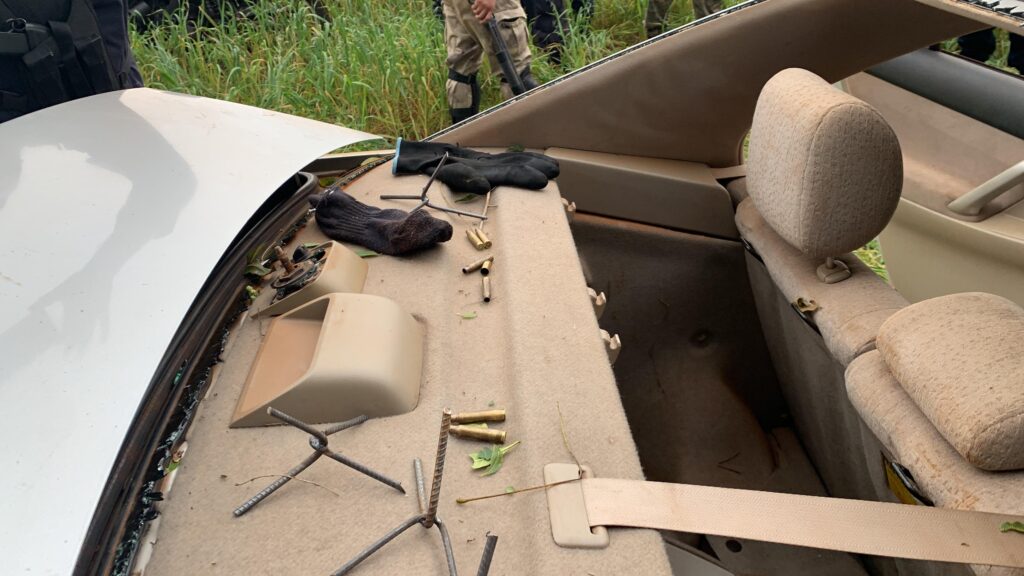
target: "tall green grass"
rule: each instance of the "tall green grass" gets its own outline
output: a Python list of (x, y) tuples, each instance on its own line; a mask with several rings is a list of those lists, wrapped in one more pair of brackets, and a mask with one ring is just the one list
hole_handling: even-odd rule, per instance
[[(194, 30), (180, 20), (172, 20), (133, 37), (133, 48), (148, 86), (229, 100), (317, 119), (383, 135), (422, 138), (448, 125), (449, 121), (444, 87), (446, 74), (443, 24), (433, 14), (429, 0), (332, 0), (327, 4), (331, 21), (318, 18), (303, 0), (262, 0), (246, 19), (229, 15), (219, 22), (205, 21)], [(547, 81), (641, 40), (644, 0), (600, 0), (590, 27), (575, 19), (568, 26), (562, 67), (555, 66), (546, 54), (535, 51), (534, 72), (539, 81)], [(498, 82), (489, 73), (483, 83), (484, 107), (499, 102)], [(674, 24), (689, 20), (689, 3), (681, 0), (672, 15)]]

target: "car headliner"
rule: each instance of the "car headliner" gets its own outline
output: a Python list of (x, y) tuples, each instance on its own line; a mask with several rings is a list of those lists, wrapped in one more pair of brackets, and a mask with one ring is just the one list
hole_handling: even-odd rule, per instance
[(99, 497), (133, 417), (177, 329), (217, 261), (253, 213), (287, 179), (319, 155), (375, 135), (237, 104), (146, 89), (101, 94), (43, 110), (0, 125), (0, 436), (6, 439), (4, 474), (0, 475), (0, 540), (5, 545), (5, 572), (66, 575), (72, 571)]

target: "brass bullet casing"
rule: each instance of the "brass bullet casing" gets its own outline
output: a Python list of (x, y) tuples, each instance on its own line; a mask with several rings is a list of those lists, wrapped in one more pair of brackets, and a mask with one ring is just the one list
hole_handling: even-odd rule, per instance
[(484, 249), (491, 248), (492, 243), (488, 236), (484, 232), (481, 228), (477, 228), (475, 232), (477, 236), (481, 241), (484, 245)]
[(505, 444), (506, 435), (506, 431), (472, 426), (454, 425), (450, 427), (450, 433), (455, 436), (484, 441), (501, 444)]
[(458, 413), (452, 416), (452, 423), (458, 424), (484, 422), (504, 422), (506, 418), (506, 409), (495, 409), (484, 411)]
[(474, 247), (478, 250), (484, 250), (485, 248), (484, 243), (482, 242), (474, 229), (466, 229), (466, 235), (468, 239)]
[(482, 280), (483, 290), (483, 300), (486, 304), (491, 301), (490, 276), (484, 276)]
[(489, 256), (462, 268), (463, 274), (468, 274), (476, 271), (481, 269), (486, 263), (489, 269), (490, 263), (494, 258), (493, 256)]
[(485, 276), (489, 275), (491, 268), (493, 264), (493, 258), (481, 264), (480, 273)]

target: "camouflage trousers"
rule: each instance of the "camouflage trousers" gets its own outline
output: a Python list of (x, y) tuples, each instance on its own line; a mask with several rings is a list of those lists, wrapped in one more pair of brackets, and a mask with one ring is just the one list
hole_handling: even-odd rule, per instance
[[(447, 54), (448, 78), (446, 85), (447, 100), (455, 123), (476, 113), (479, 106), (479, 89), (476, 76), (486, 53), (492, 71), (501, 75), (501, 70), (495, 55), (490, 34), (485, 25), (476, 19), (472, 12), (469, 0), (443, 0)], [(531, 59), (525, 13), (518, 0), (497, 0), (494, 15), (501, 35), (507, 47), (514, 67), (521, 74), (529, 69)], [(508, 83), (503, 81), (501, 88), (503, 97), (507, 99), (513, 95)]]
[[(649, 0), (645, 22), (645, 26), (648, 38), (655, 36), (664, 32), (667, 16), (673, 0)], [(695, 19), (699, 19), (723, 9), (723, 4), (722, 0), (692, 0), (693, 10)]]

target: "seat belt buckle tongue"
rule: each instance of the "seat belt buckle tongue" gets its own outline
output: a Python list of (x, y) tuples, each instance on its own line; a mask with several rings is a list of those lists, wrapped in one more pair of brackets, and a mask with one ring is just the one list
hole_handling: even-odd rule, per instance
[[(586, 548), (597, 549), (609, 547), (610, 539), (606, 526), (591, 527), (586, 509), (582, 481), (573, 481), (582, 478), (593, 478), (591, 467), (567, 463), (551, 463), (544, 466), (544, 484), (549, 485), (546, 491), (553, 540), (557, 545), (569, 548)], [(549, 486), (555, 483), (561, 483), (555, 486)]]

